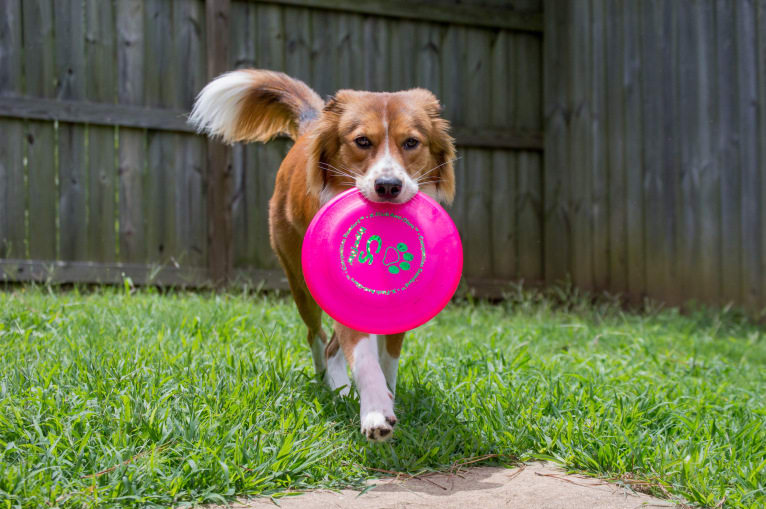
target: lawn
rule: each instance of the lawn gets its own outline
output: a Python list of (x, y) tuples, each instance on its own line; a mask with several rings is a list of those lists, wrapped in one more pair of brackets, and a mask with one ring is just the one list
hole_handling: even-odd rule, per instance
[(267, 295), (137, 292), (114, 289), (58, 291), (42, 287), (16, 287), (0, 293), (0, 507), (169, 506), (189, 502), (218, 502), (245, 494), (277, 495), (309, 488), (359, 486), (379, 469), (408, 472), (443, 469), (470, 458), (496, 453), (489, 463), (546, 458), (575, 469), (708, 506), (760, 508), (766, 505), (766, 345), (763, 329), (732, 311), (700, 310), (681, 315), (677, 310), (645, 309), (634, 314), (608, 302), (591, 303), (570, 293), (556, 298), (520, 292), (501, 305), (467, 302), (450, 305), (440, 316), (408, 336), (401, 361), (396, 408), (399, 422), (393, 442), (371, 445), (359, 433), (358, 402), (334, 398), (314, 376), (304, 328), (289, 298)]

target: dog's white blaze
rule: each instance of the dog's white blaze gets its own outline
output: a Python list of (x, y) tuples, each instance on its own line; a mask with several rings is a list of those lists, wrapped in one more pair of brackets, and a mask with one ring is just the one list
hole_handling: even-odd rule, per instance
[[(386, 420), (386, 416), (393, 416), (393, 398), (386, 386), (386, 380), (379, 364), (377, 339), (375, 335), (363, 338), (358, 342), (354, 350), (352, 371), (360, 399), (361, 429), (362, 433), (366, 435), (371, 431), (375, 440), (390, 438), (392, 427)], [(385, 435), (380, 434), (381, 429), (389, 432)]]
[(217, 78), (204, 87), (197, 97), (192, 111), (189, 117), (189, 122), (194, 125), (198, 132), (206, 132), (214, 136), (220, 136), (225, 142), (233, 142), (237, 125), (237, 118), (240, 108), (240, 103), (251, 88), (253, 79), (251, 75), (243, 71), (232, 71)]
[(340, 347), (327, 361), (327, 366), (325, 374), (325, 382), (332, 391), (342, 387), (340, 392), (341, 396), (345, 396), (349, 394), (351, 383), (347, 371), (346, 359)]
[(378, 344), (379, 362), (389, 389), (395, 395), (399, 359), (391, 356), (387, 350), (385, 336), (378, 336), (377, 340)]
[(389, 140), (389, 128), (386, 113), (386, 106), (384, 106), (383, 115), (383, 122), (385, 134), (384, 149), (384, 153), (371, 167), (367, 173), (357, 180), (356, 185), (368, 200), (373, 201), (379, 201), (375, 189), (375, 181), (380, 178), (386, 177), (391, 178), (399, 178), (402, 182), (402, 189), (400, 194), (397, 198), (395, 202), (404, 203), (410, 200), (418, 191), (418, 185), (409, 175), (404, 168), (391, 155)]

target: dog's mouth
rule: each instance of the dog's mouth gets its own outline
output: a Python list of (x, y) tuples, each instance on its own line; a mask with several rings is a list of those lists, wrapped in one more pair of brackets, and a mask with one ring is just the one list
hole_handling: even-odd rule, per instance
[(417, 194), (418, 190), (417, 187), (414, 191), (410, 190), (403, 190), (401, 193), (394, 197), (389, 196), (381, 197), (375, 190), (371, 190), (361, 186), (356, 186), (357, 188), (368, 201), (375, 203), (380, 203), (403, 204), (409, 201)]

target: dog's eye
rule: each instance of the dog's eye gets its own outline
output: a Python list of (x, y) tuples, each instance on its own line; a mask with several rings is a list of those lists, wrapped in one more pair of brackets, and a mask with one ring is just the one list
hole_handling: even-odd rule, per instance
[(414, 138), (408, 138), (404, 143), (403, 145), (404, 149), (408, 150), (413, 149), (418, 146), (419, 142), (420, 141)]
[(363, 136), (359, 136), (354, 140), (357, 146), (361, 148), (366, 148), (364, 149), (371, 147), (372, 143), (371, 142), (367, 137)]

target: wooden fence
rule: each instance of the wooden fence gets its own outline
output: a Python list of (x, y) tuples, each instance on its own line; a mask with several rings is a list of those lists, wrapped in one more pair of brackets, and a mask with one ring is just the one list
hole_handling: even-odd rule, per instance
[(545, 27), (545, 204), (545, 276), (551, 282), (570, 273), (576, 286), (593, 289), (606, 289), (638, 297), (649, 295), (675, 304), (691, 298), (714, 304), (736, 302), (756, 311), (766, 305), (766, 58), (766, 2), (762, 0), (664, 0), (628, 1), (589, 0), (546, 4)]
[(555, 282), (569, 277), (580, 287), (677, 302), (692, 298), (711, 303), (735, 302), (759, 310), (766, 300), (766, 0), (546, 0), (544, 12), (540, 0), (399, 1), (345, 0), (1, 0), (0, 11), (0, 276), (5, 280), (119, 281), (123, 273), (142, 283), (195, 284), (224, 277), (281, 287), (285, 284), (268, 244), (265, 206), (288, 141), (226, 149), (194, 135), (184, 121), (194, 96), (209, 78), (228, 69), (251, 66), (282, 70), (307, 82), (325, 97), (341, 87), (388, 91), (422, 85), (439, 95), (459, 141), (458, 197), (451, 211), (464, 239), (466, 280), (481, 293), (492, 294), (515, 280)]
[(282, 70), (307, 82), (324, 97), (341, 88), (393, 90), (422, 86), (433, 90), (442, 100), (457, 137), (461, 158), (457, 165), (460, 192), (451, 211), (464, 236), (466, 277), (481, 291), (490, 292), (511, 279), (542, 279), (542, 17), (540, 1), (406, 2), (280, 0), (276, 1), (174, 0), (2, 0), (0, 8), (0, 279), (115, 282), (125, 274), (140, 282), (195, 285), (221, 276), (284, 287), (284, 281), (268, 242), (267, 205), (277, 169), (290, 144), (284, 139), (268, 145), (237, 146), (230, 151), (195, 135), (184, 122), (194, 97), (210, 77), (236, 67), (256, 67)]

